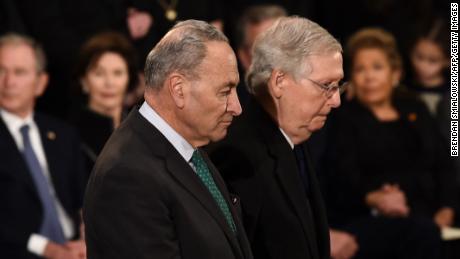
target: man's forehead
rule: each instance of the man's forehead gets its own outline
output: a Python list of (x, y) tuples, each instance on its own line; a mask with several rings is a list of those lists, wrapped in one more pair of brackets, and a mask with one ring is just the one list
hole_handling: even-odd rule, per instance
[(235, 55), (233, 51), (230, 47), (226, 42), (215, 42), (211, 43), (207, 43), (207, 48), (206, 55), (200, 65), (204, 69), (220, 69), (233, 70), (237, 70), (237, 64)]
[(4, 62), (13, 62), (15, 63), (11, 63), (16, 65), (21, 64), (26, 65), (30, 64), (34, 65), (36, 61), (33, 49), (29, 46), (25, 44), (6, 44), (0, 47), (0, 59)]
[(226, 58), (230, 60), (236, 59), (233, 50), (227, 42), (221, 41), (209, 41), (205, 43), (206, 47), (206, 57), (209, 58), (215, 58), (219, 59)]
[(306, 58), (304, 62), (306, 62), (307, 68), (310, 76), (314, 76), (322, 79), (337, 80), (343, 78), (344, 75), (343, 70), (343, 60), (341, 52), (331, 52), (333, 53), (328, 53), (317, 55), (312, 55)]
[(234, 72), (229, 73), (229, 77), (230, 79), (229, 84), (235, 85), (235, 87), (238, 83), (240, 79), (239, 80), (239, 75), (238, 71), (234, 71)]

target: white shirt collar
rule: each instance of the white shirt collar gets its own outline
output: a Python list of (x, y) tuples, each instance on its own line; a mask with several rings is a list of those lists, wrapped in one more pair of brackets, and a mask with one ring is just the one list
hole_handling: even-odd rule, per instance
[(25, 124), (27, 124), (32, 127), (36, 126), (33, 120), (33, 112), (29, 114), (26, 118), (22, 118), (18, 116), (3, 109), (0, 109), (0, 115), (4, 121), (10, 131), (11, 132), (15, 132), (19, 131), (21, 127)]
[(292, 149), (294, 149), (294, 145), (290, 138), (288, 136), (283, 130), (284, 129), (279, 128), (281, 132), (287, 141), (291, 148)]
[(144, 102), (139, 110), (140, 114), (145, 118), (163, 134), (166, 138), (187, 162), (191, 160), (194, 150), (193, 146), (189, 143), (176, 131), (146, 102)]

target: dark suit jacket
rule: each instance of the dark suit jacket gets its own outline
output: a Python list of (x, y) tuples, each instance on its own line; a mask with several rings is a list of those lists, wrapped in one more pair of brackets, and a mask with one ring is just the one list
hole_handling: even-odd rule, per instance
[[(215, 146), (210, 148), (212, 160), (223, 175), (231, 191), (240, 196), (243, 212), (243, 220), (255, 258), (290, 259), (303, 258), (329, 258), (329, 234), (324, 206), (314, 171), (309, 160), (308, 164), (310, 191), (307, 198), (299, 173), (294, 153), (276, 124), (255, 100), (250, 100), (244, 113), (230, 129), (227, 138)], [(304, 153), (308, 154), (303, 143)]]
[[(27, 165), (18, 148), (4, 121), (0, 117), (0, 250), (3, 258), (27, 259), (36, 257), (27, 251), (27, 243), (31, 233), (38, 233), (42, 222), (42, 207), (32, 178), (28, 170)], [(42, 114), (36, 113), (34, 120), (38, 126), (52, 181), (58, 197), (62, 205), (75, 224), (75, 232), (79, 233), (79, 211), (81, 207), (83, 195), (83, 183), (82, 179), (83, 173), (82, 156), (80, 152), (80, 145), (75, 131), (69, 126)], [(54, 132), (55, 138), (51, 137)]]
[(92, 259), (141, 258), (190, 258), (217, 259), (252, 258), (248, 242), (237, 212), (238, 201), (230, 198), (224, 183), (216, 169), (204, 154), (217, 185), (229, 204), (238, 232), (236, 237), (232, 232), (219, 208), (206, 188), (191, 167), (161, 133), (140, 114), (135, 108), (110, 138), (99, 157), (90, 178), (85, 197), (84, 213), (88, 258)]

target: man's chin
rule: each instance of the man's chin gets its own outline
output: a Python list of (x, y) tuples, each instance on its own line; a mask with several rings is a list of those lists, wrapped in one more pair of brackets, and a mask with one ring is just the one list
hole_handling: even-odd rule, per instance
[(226, 127), (222, 129), (221, 129), (217, 132), (211, 136), (210, 140), (212, 141), (210, 142), (217, 142), (225, 138), (227, 134), (227, 127)]
[(311, 131), (314, 132), (321, 130), (324, 126), (326, 121), (323, 121), (315, 123), (312, 128)]

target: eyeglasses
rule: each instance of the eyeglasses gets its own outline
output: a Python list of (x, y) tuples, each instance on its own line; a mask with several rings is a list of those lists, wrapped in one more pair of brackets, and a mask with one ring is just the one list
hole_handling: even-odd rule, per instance
[(317, 82), (311, 79), (307, 78), (305, 78), (319, 87), (324, 91), (327, 98), (331, 98), (338, 90), (340, 95), (341, 94), (346, 90), (350, 83), (349, 82), (345, 82), (341, 83), (337, 86), (325, 85)]

